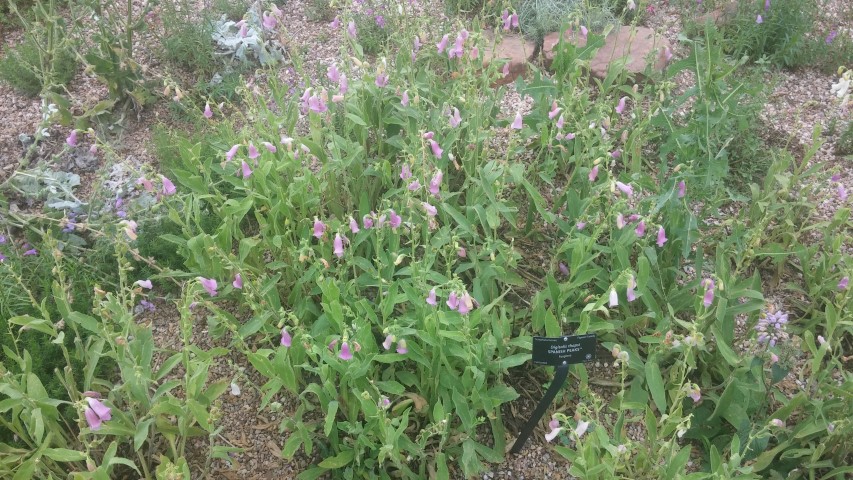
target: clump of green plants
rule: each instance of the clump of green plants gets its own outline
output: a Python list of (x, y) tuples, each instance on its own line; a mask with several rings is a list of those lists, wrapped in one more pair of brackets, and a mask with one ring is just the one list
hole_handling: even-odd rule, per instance
[(161, 42), (163, 58), (168, 61), (198, 75), (210, 75), (219, 64), (215, 56), (214, 46), (211, 37), (214, 31), (211, 21), (211, 15), (198, 11), (187, 0), (169, 0), (160, 3), (162, 26)]
[(329, 21), (334, 17), (335, 10), (331, 5), (330, 0), (312, 0), (309, 7), (309, 20), (320, 22)]
[(66, 34), (65, 20), (56, 13), (54, 0), (37, 3), (26, 16), (21, 13), (14, 2), (9, 3), (10, 10), (23, 25), (25, 30), (24, 42), (9, 49), (0, 62), (0, 79), (8, 83), (18, 90), (30, 96), (36, 96), (48, 89), (56, 89), (65, 85), (73, 78), (77, 65), (70, 40)]
[(763, 58), (775, 64), (786, 67), (796, 66), (806, 54), (805, 48), (809, 45), (807, 36), (812, 31), (817, 11), (816, 0), (752, 0), (738, 3), (737, 12), (734, 18), (724, 24), (722, 31), (726, 41), (726, 51), (736, 57), (747, 56), (754, 61)]
[(375, 55), (382, 51), (395, 27), (397, 13), (391, 10), (391, 5), (381, 0), (366, 0), (356, 5), (352, 13), (352, 19), (354, 23), (357, 40), (366, 55)]

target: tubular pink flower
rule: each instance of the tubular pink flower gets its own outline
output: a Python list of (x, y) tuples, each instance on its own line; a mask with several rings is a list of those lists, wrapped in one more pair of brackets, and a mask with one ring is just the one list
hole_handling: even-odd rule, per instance
[(382, 345), (385, 351), (390, 350), (390, 349), (395, 339), (394, 335), (388, 334), (382, 344)]
[(643, 220), (641, 220), (635, 229), (635, 234), (639, 237), (640, 237), (644, 236), (645, 232), (645, 224)]
[(217, 281), (214, 279), (210, 279), (202, 277), (197, 277), (203, 287), (211, 297), (216, 296), (217, 294)]
[(338, 357), (344, 361), (348, 361), (352, 360), (353, 356), (349, 346), (348, 342), (342, 342), (341, 349)]
[(443, 174), (441, 170), (438, 170), (433, 176), (430, 182), (429, 186), (429, 190), (434, 196), (438, 196), (441, 183), (443, 178)]
[(564, 125), (564, 117), (561, 113), (556, 123), (557, 130), (558, 129), (562, 129)]
[(517, 112), (517, 114), (514, 119), (510, 126), (511, 129), (519, 130), (522, 129), (523, 123), (523, 118), (520, 112)]
[(432, 288), (429, 293), (425, 300), (427, 304), (434, 306), (438, 305), (437, 304), (437, 300), (435, 288)]
[(626, 107), (626, 98), (628, 98), (624, 96), (622, 97), (621, 97), (615, 110), (617, 114), (622, 115)]
[(71, 147), (76, 147), (77, 145), (77, 137), (78, 135), (77, 130), (72, 130), (66, 140), (67, 145)]
[(339, 83), (340, 79), (340, 73), (335, 64), (333, 64), (327, 68), (327, 77), (331, 81), (335, 83)]
[(591, 170), (588, 176), (588, 178), (590, 182), (594, 182), (596, 180), (599, 170), (599, 166), (595, 165)]
[(266, 142), (262, 142), (263, 146), (271, 153), (276, 153), (277, 149), (272, 143), (268, 142), (264, 141)]
[(101, 426), (102, 422), (95, 412), (90, 408), (86, 408), (84, 412), (85, 417), (91, 431), (95, 431), (99, 430)]
[(340, 76), (340, 80), (338, 83), (339, 87), (339, 91), (341, 95), (345, 95), (348, 91), (348, 80), (346, 75), (342, 73)]
[(436, 46), (439, 54), (443, 53), (444, 51), (447, 47), (449, 43), (449, 37), (446, 33), (440, 41)]
[(454, 107), (451, 115), (449, 120), (451, 127), (455, 128), (459, 126), (462, 120), (458, 109)]
[(408, 164), (404, 164), (401, 168), (400, 178), (403, 180), (406, 180), (412, 177), (412, 173), (410, 168)]
[(207, 104), (206, 102), (203, 114), (205, 118), (209, 119), (213, 117), (213, 113), (208, 102)]
[(336, 30), (336, 29), (340, 28), (341, 24), (340, 18), (336, 16), (333, 20), (329, 25), (331, 28)]
[(402, 222), (402, 218), (392, 209), (391, 211), (390, 209), (389, 220), (389, 225), (392, 229), (396, 229), (400, 226)]
[(237, 273), (232, 283), (232, 286), (236, 289), (242, 289), (243, 287), (243, 282), (241, 274)]
[(629, 277), (628, 285), (626, 291), (626, 295), (628, 302), (632, 302), (636, 299), (636, 295), (634, 289), (636, 288), (635, 279), (633, 275)]
[(95, 398), (91, 397), (86, 398), (89, 406), (99, 418), (103, 421), (107, 421), (111, 420), (111, 409), (105, 405), (99, 400)]
[(846, 290), (848, 286), (849, 282), (849, 278), (848, 276), (844, 276), (839, 282), (837, 286), (838, 290)]
[(581, 34), (583, 37), (587, 37), (588, 33), (588, 30), (586, 26), (580, 26)]
[(512, 29), (513, 28), (519, 28), (519, 18), (517, 14), (513, 13), (510, 17), (510, 21)]
[(685, 196), (686, 192), (686, 185), (684, 181), (683, 180), (678, 182), (678, 195), (677, 193), (678, 198), (682, 198)]
[(350, 21), (347, 27), (347, 31), (350, 37), (355, 38), (357, 35), (357, 30), (354, 21)]
[(162, 189), (162, 193), (166, 196), (170, 196), (176, 193), (176, 188), (173, 182), (168, 178), (162, 175), (161, 174)]
[(268, 30), (272, 30), (276, 28), (277, 22), (276, 18), (272, 15), (268, 15), (265, 11), (262, 15), (262, 26)]
[(420, 184), (418, 179), (415, 179), (409, 184), (407, 188), (411, 191), (414, 191), (420, 188), (421, 185)]
[(363, 221), (363, 225), (365, 229), (369, 229), (373, 227), (374, 223), (373, 218), (369, 215), (364, 215), (362, 221)]
[(621, 192), (630, 198), (631, 197), (633, 196), (633, 189), (631, 185), (627, 185), (621, 182), (617, 181), (616, 186), (620, 192)]
[(280, 344), (285, 347), (290, 348), (292, 344), (292, 338), (286, 327), (285, 327), (281, 329), (281, 339)]
[(625, 227), (626, 223), (625, 222), (624, 216), (622, 213), (618, 213), (616, 219), (616, 224), (617, 228), (621, 230)]
[(226, 159), (230, 162), (237, 153), (240, 146), (239, 144), (234, 144), (231, 148), (226, 154)]
[(618, 295), (615, 289), (611, 289), (610, 293), (609, 294), (609, 305), (610, 307), (614, 307), (618, 306)]
[(388, 75), (383, 73), (378, 75), (377, 76), (375, 82), (376, 86), (380, 88), (383, 88), (388, 85), (389, 79)]
[(242, 175), (244, 179), (249, 178), (252, 174), (252, 170), (247, 162), (243, 161), (242, 161), (241, 165)]
[(549, 119), (551, 120), (558, 115), (559, 115), (562, 110), (562, 108), (558, 107), (556, 101), (554, 101), (553, 100), (551, 109), (548, 114)]
[(657, 235), (657, 242), (656, 242), (658, 247), (663, 247), (664, 245), (668, 240), (665, 234), (665, 229), (661, 226), (660, 225)]
[(433, 217), (437, 216), (437, 208), (434, 206), (426, 202), (422, 202), (422, 205), (426, 212), (428, 216)]
[(355, 234), (359, 232), (361, 230), (360, 229), (356, 220), (351, 216), (350, 215), (350, 220), (349, 224), (351, 232), (351, 233)]
[(557, 265), (559, 270), (562, 275), (568, 277), (570, 273), (568, 267), (565, 263), (561, 262)]
[(151, 281), (149, 280), (137, 280), (134, 285), (137, 285), (143, 288), (148, 289), (152, 289), (153, 285)]
[(451, 310), (455, 310), (457, 309), (459, 305), (459, 301), (457, 296), (455, 292), (451, 292), (449, 295), (447, 302), (446, 300), (446, 304)]
[(405, 107), (409, 106), (409, 99), (408, 92), (409, 91), (405, 90), (402, 95), (401, 98), (401, 105)]
[(319, 239), (322, 237), (326, 229), (326, 225), (321, 221), (315, 217), (313, 228), (313, 236)]
[(430, 147), (434, 156), (439, 159), (442, 157), (443, 151), (437, 142), (431, 139), (429, 141)]
[(397, 346), (396, 351), (399, 354), (404, 354), (408, 353), (407, 344), (405, 339), (401, 339), (397, 342)]
[(342, 258), (344, 256), (343, 241), (339, 233), (337, 233), (333, 242), (333, 248), (334, 248), (333, 252), (338, 258)]

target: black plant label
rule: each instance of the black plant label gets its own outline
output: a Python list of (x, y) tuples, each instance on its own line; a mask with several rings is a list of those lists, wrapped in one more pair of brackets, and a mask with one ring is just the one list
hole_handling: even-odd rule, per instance
[(558, 337), (533, 337), (532, 351), (533, 364), (555, 366), (582, 363), (591, 361), (595, 358), (596, 344), (596, 334), (585, 334), (583, 335), (570, 335)]

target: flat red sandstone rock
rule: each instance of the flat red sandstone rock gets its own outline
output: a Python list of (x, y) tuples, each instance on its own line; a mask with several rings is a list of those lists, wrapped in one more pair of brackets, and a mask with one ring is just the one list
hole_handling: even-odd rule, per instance
[(505, 85), (511, 83), (517, 78), (525, 73), (527, 69), (528, 59), (534, 50), (534, 44), (521, 36), (514, 34), (508, 34), (502, 36), (499, 43), (495, 44), (495, 38), (488, 32), (483, 32), (487, 42), (483, 54), (484, 66), (488, 66), (492, 59), (505, 59), (509, 60), (509, 73), (505, 76), (497, 81), (495, 85)]

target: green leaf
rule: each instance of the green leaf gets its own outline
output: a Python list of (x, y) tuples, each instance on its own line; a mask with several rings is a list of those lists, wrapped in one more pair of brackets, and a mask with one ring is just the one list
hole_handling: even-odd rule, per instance
[(341, 452), (334, 457), (327, 458), (318, 464), (318, 466), (327, 469), (338, 469), (347, 465), (354, 459), (355, 455), (355, 450), (346, 450)]
[(136, 431), (134, 435), (134, 451), (138, 451), (143, 445), (148, 436), (149, 428), (153, 422), (155, 418), (149, 418), (140, 422), (137, 426)]
[(291, 460), (299, 448), (302, 444), (302, 440), (300, 436), (292, 434), (286, 440), (281, 452), (281, 456), (286, 459)]
[(338, 408), (339, 405), (337, 401), (329, 402), (328, 407), (325, 418), (324, 431), (325, 436), (328, 437), (332, 431), (335, 421)]
[(86, 459), (85, 453), (73, 450), (62, 448), (46, 448), (41, 452), (46, 456), (53, 460), (61, 462), (67, 462), (82, 461)]
[(663, 413), (667, 412), (666, 393), (664, 384), (658, 364), (658, 357), (655, 355), (648, 359), (645, 365), (646, 382), (650, 393), (659, 412)]

